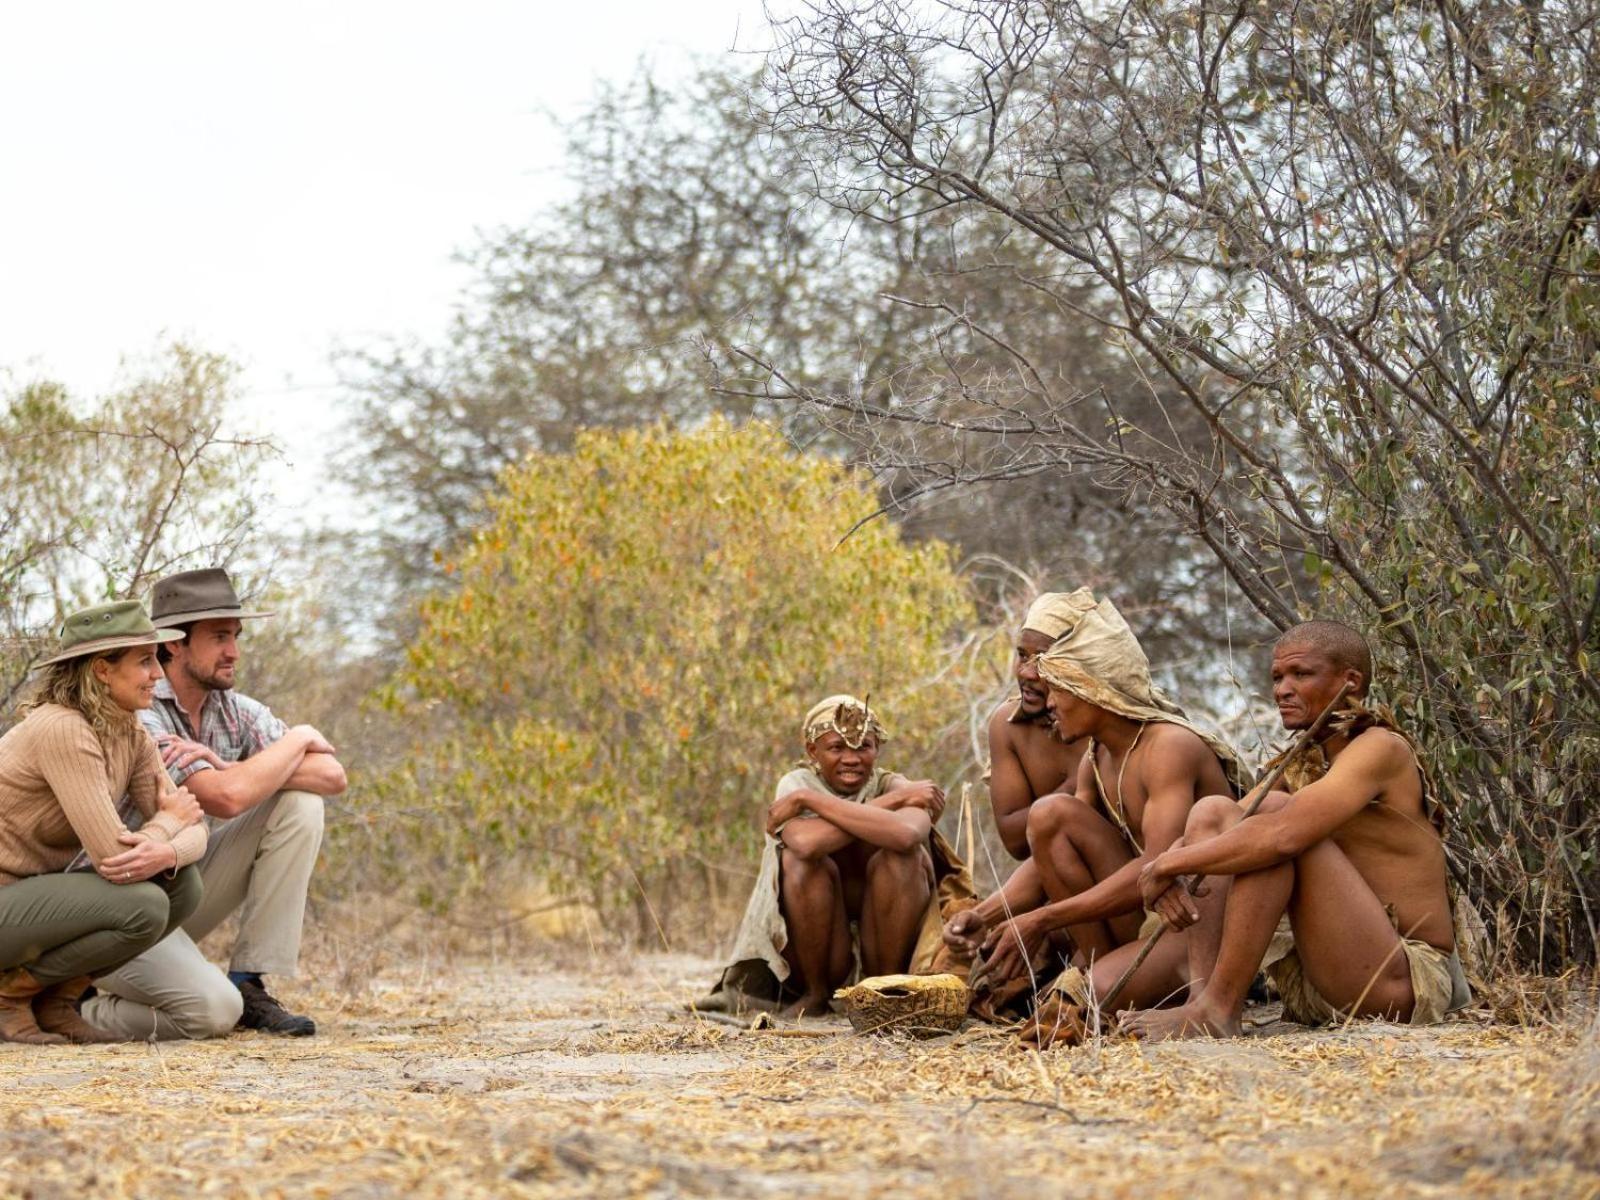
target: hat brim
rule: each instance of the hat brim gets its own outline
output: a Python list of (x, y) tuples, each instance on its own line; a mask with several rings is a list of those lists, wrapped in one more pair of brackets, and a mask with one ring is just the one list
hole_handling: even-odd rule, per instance
[(50, 658), (35, 663), (30, 669), (37, 670), (64, 661), (111, 650), (151, 645), (180, 640), (184, 636), (179, 630), (157, 629), (147, 634), (135, 634), (91, 640), (79, 644)]
[(209, 619), (251, 619), (269, 617), (276, 614), (272, 611), (249, 611), (223, 608), (202, 610), (193, 612), (170, 613), (153, 617), (153, 624), (159, 629), (168, 629), (177, 625), (186, 625)]

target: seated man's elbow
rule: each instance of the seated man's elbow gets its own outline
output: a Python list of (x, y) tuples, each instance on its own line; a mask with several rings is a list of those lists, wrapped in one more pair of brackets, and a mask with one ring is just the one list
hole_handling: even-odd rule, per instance
[(1006, 851), (1014, 860), (1021, 861), (1026, 860), (1030, 855), (1030, 848), (1027, 840), (1025, 824), (1009, 830), (1003, 830), (1001, 836), (1002, 843)]
[(1273, 840), (1274, 853), (1282, 860), (1292, 859), (1302, 854), (1314, 844), (1316, 840), (1308, 835), (1306, 831), (1289, 825), (1284, 825), (1274, 831)]
[(326, 796), (333, 796), (343, 794), (348, 788), (348, 776), (342, 765), (335, 762), (330, 764), (325, 782), (325, 790), (321, 793)]

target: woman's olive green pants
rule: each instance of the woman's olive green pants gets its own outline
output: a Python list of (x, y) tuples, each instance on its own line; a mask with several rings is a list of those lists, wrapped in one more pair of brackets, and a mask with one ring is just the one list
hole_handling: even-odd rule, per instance
[(39, 983), (50, 984), (86, 975), (97, 976), (111, 972), (158, 943), (194, 912), (203, 894), (199, 870), (191, 864), (169, 879), (160, 877), (135, 884), (112, 884), (91, 871), (35, 875), (0, 887), (0, 971), (25, 966)]

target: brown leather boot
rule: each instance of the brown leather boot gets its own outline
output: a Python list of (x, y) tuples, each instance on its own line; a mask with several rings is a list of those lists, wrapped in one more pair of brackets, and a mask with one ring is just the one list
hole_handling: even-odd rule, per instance
[(45, 989), (26, 968), (18, 967), (0, 972), (0, 1040), (19, 1043), (38, 1044), (63, 1044), (68, 1040), (59, 1034), (44, 1031), (39, 1028), (32, 1007), (32, 1000)]
[(124, 1039), (92, 1025), (78, 1013), (77, 1002), (93, 981), (87, 975), (54, 984), (44, 989), (33, 1001), (33, 1010), (38, 1026), (45, 1032), (63, 1035), (71, 1042), (81, 1044), (116, 1043)]

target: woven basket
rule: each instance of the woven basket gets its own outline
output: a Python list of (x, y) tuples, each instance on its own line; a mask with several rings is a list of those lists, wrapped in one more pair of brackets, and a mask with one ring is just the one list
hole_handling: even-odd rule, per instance
[(929, 1037), (959, 1029), (967, 1014), (969, 993), (965, 983), (954, 974), (927, 975), (897, 975), (868, 978), (851, 987), (838, 990), (834, 996), (855, 1029), (863, 1033), (909, 1033), (914, 1036)]

